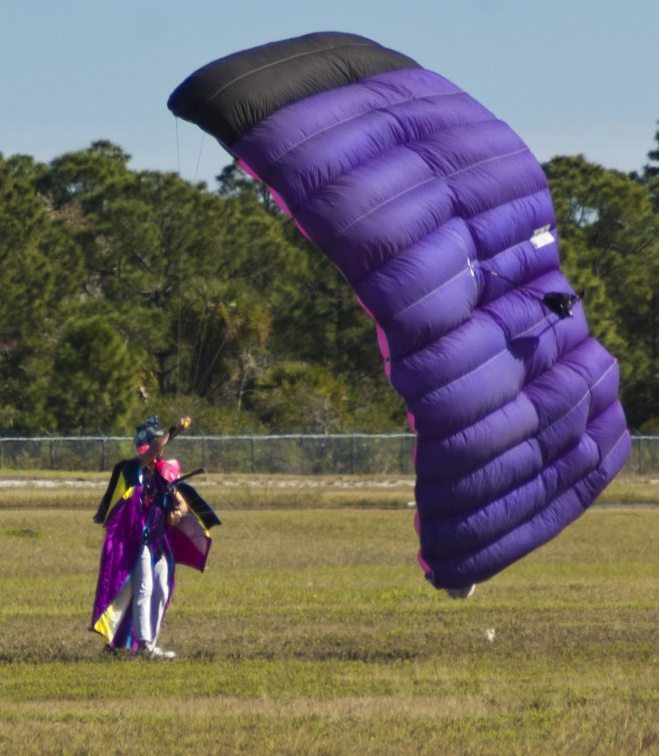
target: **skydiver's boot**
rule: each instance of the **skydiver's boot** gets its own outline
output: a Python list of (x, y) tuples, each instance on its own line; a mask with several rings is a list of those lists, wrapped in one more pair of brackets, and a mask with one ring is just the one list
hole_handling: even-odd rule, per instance
[(166, 651), (157, 646), (153, 644), (149, 644), (146, 648), (146, 653), (149, 658), (160, 660), (172, 660), (176, 657), (176, 653), (170, 650)]
[(154, 643), (141, 641), (137, 649), (129, 653), (129, 658), (135, 659), (142, 658), (157, 660), (172, 660), (176, 658), (175, 652), (163, 650)]

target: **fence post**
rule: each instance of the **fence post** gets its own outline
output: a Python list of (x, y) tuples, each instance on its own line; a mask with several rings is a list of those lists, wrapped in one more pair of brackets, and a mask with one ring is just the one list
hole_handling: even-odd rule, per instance
[(352, 434), (351, 439), (351, 467), (350, 465), (351, 474), (355, 474), (356, 450), (356, 439), (354, 434)]

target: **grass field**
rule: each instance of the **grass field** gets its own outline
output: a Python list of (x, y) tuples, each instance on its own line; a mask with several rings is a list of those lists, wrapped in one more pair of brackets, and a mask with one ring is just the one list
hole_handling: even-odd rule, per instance
[[(427, 585), (416, 563), (416, 541), (411, 519), (411, 481), (323, 480), (205, 480), (205, 493), (221, 515), (206, 573), (179, 568), (175, 595), (163, 629), (162, 646), (176, 648), (180, 657), (172, 663), (113, 658), (103, 653), (103, 638), (87, 631), (103, 533), (91, 520), (105, 478), (86, 475), (76, 487), (64, 478), (42, 485), (0, 487), (0, 752), (10, 754), (189, 754), (659, 754), (659, 507), (594, 507), (555, 540), (481, 586), (467, 602), (456, 602)], [(656, 502), (659, 486), (651, 481), (620, 481), (642, 503)]]

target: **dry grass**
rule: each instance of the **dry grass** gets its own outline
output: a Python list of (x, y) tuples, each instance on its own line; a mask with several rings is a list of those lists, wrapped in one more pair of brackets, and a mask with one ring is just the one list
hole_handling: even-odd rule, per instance
[[(405, 506), (410, 488), (404, 483), (384, 488), (351, 487), (382, 504), (380, 509), (348, 505), (346, 487), (324, 486), (341, 497), (321, 507), (322, 487), (297, 489), (291, 510), (278, 498), (273, 509), (241, 507), (228, 493), (248, 488), (205, 484), (225, 523), (216, 532), (209, 568), (203, 576), (182, 567), (177, 574), (177, 591), (163, 630), (163, 643), (179, 650), (180, 658), (170, 665), (112, 658), (102, 653), (102, 638), (87, 632), (102, 533), (91, 521), (98, 490), (83, 490), (88, 502), (68, 505), (69, 490), (47, 489), (43, 500), (34, 490), (15, 508), (0, 504), (0, 752), (16, 754), (66, 753), (451, 754), (659, 754), (659, 508), (593, 509), (552, 542), (477, 589), (467, 602), (454, 602), (427, 586), (415, 561), (416, 546), (411, 513)], [(300, 509), (299, 491), (310, 497), (309, 508)], [(261, 490), (290, 490), (272, 483)]]
[[(410, 476), (313, 476), (204, 474), (194, 479), (194, 485), (219, 508), (224, 510), (349, 508), (362, 507), (404, 508), (413, 497), (414, 478)], [(108, 480), (108, 473), (31, 471), (26, 472), (0, 471), (0, 509), (61, 508), (76, 508), (88, 510), (100, 500)], [(659, 504), (659, 477), (647, 476), (622, 477), (618, 476), (600, 496), (595, 504)]]

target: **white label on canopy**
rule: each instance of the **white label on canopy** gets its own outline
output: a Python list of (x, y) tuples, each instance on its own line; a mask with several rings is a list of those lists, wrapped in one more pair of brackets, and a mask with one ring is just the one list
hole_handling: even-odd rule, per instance
[(550, 226), (546, 226), (535, 230), (531, 238), (531, 242), (536, 249), (539, 249), (555, 241), (554, 237), (550, 230)]

